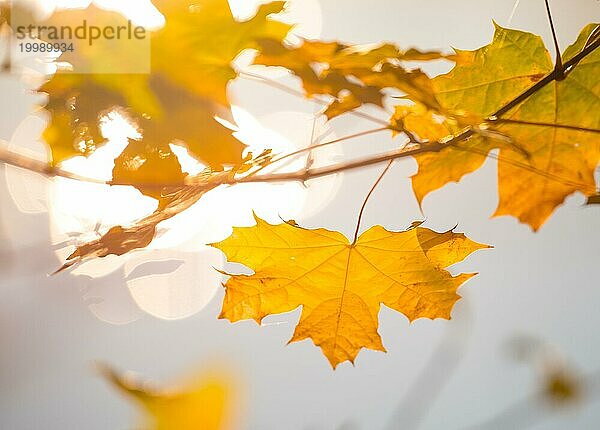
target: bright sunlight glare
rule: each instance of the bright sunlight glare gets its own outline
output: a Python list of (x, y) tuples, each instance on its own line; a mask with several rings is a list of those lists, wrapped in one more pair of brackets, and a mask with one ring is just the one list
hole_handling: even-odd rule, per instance
[[(293, 30), (293, 38), (301, 37), (306, 38), (317, 38), (322, 32), (322, 11), (318, 0), (291, 0), (280, 19), (286, 22), (297, 24)], [(164, 18), (152, 4), (150, 0), (130, 0), (126, 1), (118, 0), (94, 0), (93, 3), (100, 7), (105, 9), (118, 11), (129, 17), (133, 22), (152, 28), (157, 28), (164, 25)], [(228, 0), (235, 18), (239, 20), (249, 19), (255, 12), (257, 7), (265, 1), (251, 0)], [(91, 0), (37, 0), (44, 12), (48, 13), (57, 8), (81, 8), (90, 4)]]
[[(222, 187), (208, 193), (193, 207), (181, 214), (160, 224), (156, 238), (148, 248), (120, 257), (112, 256), (87, 262), (73, 270), (73, 275), (91, 279), (95, 296), (85, 295), (92, 311), (99, 318), (112, 323), (130, 322), (136, 313), (133, 308), (116, 312), (108, 304), (119, 301), (117, 307), (124, 308), (122, 288), (114, 287), (122, 280), (130, 294), (133, 305), (157, 317), (167, 319), (184, 318), (201, 310), (219, 290), (221, 275), (213, 268), (222, 268), (224, 263), (222, 253), (204, 244), (222, 240), (230, 234), (232, 226), (245, 226), (254, 224), (252, 212), (273, 223), (309, 215), (327, 203), (339, 185), (339, 178), (323, 178), (312, 182), (319, 184), (309, 194), (306, 187), (297, 183), (273, 184), (246, 184), (234, 187)], [(158, 205), (155, 200), (144, 196), (133, 188), (84, 183), (58, 178), (50, 182), (44, 180), (34, 201), (24, 201), (20, 196), (33, 194), (18, 192), (24, 187), (30, 188), (31, 177), (9, 168), (6, 175), (13, 198), (22, 211), (49, 211), (51, 233), (59, 261), (64, 261), (75, 245), (94, 240), (116, 225), (129, 225), (154, 211)], [(275, 154), (287, 153), (310, 145), (314, 117), (303, 112), (281, 112), (256, 118), (238, 106), (232, 106), (232, 112), (237, 128), (234, 135), (247, 145), (246, 151), (258, 156), (264, 149), (272, 149)], [(102, 119), (102, 132), (108, 142), (87, 157), (76, 157), (62, 163), (62, 168), (76, 174), (105, 181), (111, 179), (114, 160), (126, 146), (130, 138), (140, 138), (139, 133), (122, 115), (115, 110)], [(316, 0), (291, 1), (285, 17), (286, 21), (311, 23), (308, 27), (295, 27), (296, 34), (306, 37), (317, 37), (321, 31), (320, 8)], [(95, 2), (98, 6), (123, 12), (138, 23), (150, 26), (161, 26), (162, 16), (148, 0), (128, 1), (101, 0)], [(194, 176), (206, 167), (190, 155), (184, 146), (172, 143), (171, 148), (185, 171)], [(253, 14), (259, 2), (253, 1), (229, 0), (237, 19), (245, 19)], [(50, 12), (56, 7), (85, 7), (90, 1), (70, 0), (41, 1), (45, 11)], [(313, 162), (317, 165), (331, 161), (339, 154), (332, 148), (316, 151)], [(300, 169), (306, 164), (306, 157), (299, 157), (293, 162), (285, 165), (280, 171)], [(268, 126), (286, 124), (286, 136), (277, 133)], [(40, 157), (47, 157), (47, 148), (38, 143), (36, 150)], [(36, 129), (44, 130), (37, 117)], [(324, 133), (324, 127), (321, 121), (318, 134)]]
[[(222, 187), (206, 194), (196, 205), (179, 215), (160, 224), (157, 236), (148, 248), (127, 256), (93, 260), (75, 269), (75, 274), (101, 278), (109, 276), (111, 272), (121, 269), (124, 261), (128, 287), (135, 302), (145, 311), (161, 318), (183, 318), (198, 311), (207, 304), (219, 288), (220, 275), (211, 268), (222, 267), (223, 261), (219, 252), (204, 245), (221, 240), (230, 234), (232, 226), (253, 225), (252, 211), (273, 223), (304, 216), (307, 208), (314, 210), (326, 203), (337, 186), (338, 180), (331, 179), (312, 189), (309, 202), (307, 188), (297, 183), (273, 184), (246, 184), (234, 187)], [(67, 237), (76, 238), (77, 243), (95, 239), (114, 225), (127, 225), (156, 209), (156, 201), (142, 195), (131, 187), (114, 187), (76, 182), (58, 178), (53, 188), (53, 204), (49, 206), (55, 239)], [(126, 147), (128, 137), (139, 137), (137, 133), (121, 115), (113, 111), (104, 121), (102, 131), (109, 142), (87, 157), (76, 157), (63, 163), (63, 167), (71, 172), (103, 180), (110, 180), (115, 157)], [(311, 136), (294, 143), (265, 127), (254, 117), (239, 107), (233, 106), (232, 113), (239, 130), (233, 134), (247, 145), (246, 151), (257, 155), (269, 147), (276, 153), (286, 153), (307, 145)], [(129, 278), (139, 265), (166, 259), (171, 251), (185, 264), (179, 265), (170, 273)], [(196, 175), (206, 167), (190, 156), (185, 147), (171, 144), (185, 172)], [(312, 119), (305, 114), (287, 112), (265, 120), (310, 126)], [(307, 162), (301, 156), (297, 161), (287, 165), (281, 171), (300, 169)], [(64, 259), (71, 249), (57, 250), (59, 258)]]

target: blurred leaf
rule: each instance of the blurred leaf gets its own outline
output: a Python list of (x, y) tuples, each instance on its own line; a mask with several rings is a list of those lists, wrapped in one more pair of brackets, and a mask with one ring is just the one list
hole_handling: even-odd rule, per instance
[(510, 340), (509, 350), (516, 360), (531, 364), (539, 374), (541, 387), (540, 394), (543, 400), (555, 407), (566, 406), (583, 399), (585, 381), (567, 362), (562, 352), (543, 340), (530, 335), (520, 335)]
[(140, 405), (144, 413), (143, 429), (153, 430), (224, 430), (230, 428), (231, 420), (230, 413), (232, 389), (230, 381), (220, 375), (204, 377), (198, 380), (192, 380), (187, 387), (174, 390), (155, 389), (140, 380), (121, 375), (107, 366), (101, 366), (100, 369), (107, 380), (120, 391)]
[[(205, 0), (194, 6), (189, 0), (155, 2), (166, 17), (165, 27), (153, 33), (151, 40), (151, 74), (83, 74), (59, 72), (39, 90), (50, 94), (46, 109), (51, 113), (51, 122), (44, 135), (52, 151), (54, 164), (76, 155), (88, 155), (104, 142), (99, 126), (99, 117), (118, 107), (125, 108), (127, 116), (138, 126), (143, 136), (142, 142), (133, 142), (116, 161), (114, 176), (115, 182), (139, 185), (141, 191), (153, 197), (160, 197), (160, 190), (151, 191), (142, 185), (162, 183), (175, 184), (182, 181), (183, 174), (176, 158), (169, 150), (168, 143), (182, 140), (195, 158), (217, 170), (224, 165), (240, 164), (243, 146), (228, 129), (215, 120), (215, 116), (230, 118), (227, 90), (228, 82), (238, 76), (231, 63), (244, 49), (258, 49), (257, 39), (271, 38), (282, 40), (291, 27), (271, 19), (270, 15), (282, 11), (283, 1), (260, 6), (255, 17), (245, 22), (238, 22), (232, 16), (227, 0)], [(94, 23), (109, 23), (113, 26), (125, 25), (128, 20), (118, 14), (91, 6), (83, 10), (68, 10), (55, 13), (48, 24), (61, 25), (76, 24), (92, 18)], [(106, 59), (91, 56), (87, 50), (83, 49), (76, 53), (77, 60), (92, 65)], [(127, 59), (108, 57), (116, 64)]]
[(421, 102), (432, 108), (439, 108), (429, 78), (419, 70), (409, 70), (402, 65), (401, 61), (428, 60), (437, 60), (445, 58), (440, 52), (421, 52), (414, 49), (404, 52), (392, 44), (383, 44), (375, 47), (369, 46), (351, 46), (336, 42), (305, 41), (299, 47), (291, 47), (272, 39), (261, 41), (260, 53), (255, 60), (255, 64), (270, 66), (285, 67), (301, 79), (307, 97), (318, 95), (331, 95), (334, 99), (325, 111), (325, 115), (330, 119), (366, 104), (371, 104), (382, 107), (385, 94), (383, 90), (387, 88), (394, 88), (403, 92), (408, 99)]
[(559, 368), (545, 374), (543, 394), (547, 400), (556, 406), (565, 406), (579, 401), (583, 395), (583, 388), (579, 379), (570, 371), (563, 368)]

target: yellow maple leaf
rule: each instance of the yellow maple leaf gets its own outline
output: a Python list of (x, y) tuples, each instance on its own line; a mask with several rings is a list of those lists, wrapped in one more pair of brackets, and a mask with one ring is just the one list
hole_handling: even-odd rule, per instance
[[(484, 118), (492, 115), (488, 125), (492, 131), (507, 137), (507, 139), (495, 139), (484, 133), (477, 133), (466, 141), (452, 145), (437, 154), (428, 154), (417, 157), (419, 171), (413, 178), (413, 188), (419, 201), (432, 191), (481, 167), (489, 151), (499, 147), (498, 186), (500, 201), (495, 215), (512, 215), (537, 230), (566, 197), (577, 191), (589, 196), (596, 193), (594, 171), (600, 158), (597, 134), (600, 127), (600, 87), (597, 77), (600, 73), (600, 50), (594, 51), (566, 73), (565, 79), (553, 81), (505, 112), (502, 108), (553, 70), (551, 58), (539, 36), (497, 26), (492, 43), (467, 55), (462, 51), (462, 59), (452, 71), (433, 80), (436, 96), (443, 108), (460, 116), (466, 112)], [(566, 63), (583, 48), (597, 24), (591, 24), (584, 28), (576, 42), (564, 52), (563, 57)]]
[(100, 365), (99, 370), (111, 384), (131, 399), (139, 404), (144, 412), (144, 416), (141, 428), (149, 430), (224, 430), (231, 429), (234, 418), (231, 410), (232, 396), (232, 385), (230, 379), (220, 374), (209, 374), (195, 378), (183, 388), (169, 389), (161, 389), (152, 387), (146, 382), (120, 374), (108, 366)]
[(462, 260), (474, 251), (488, 247), (469, 240), (462, 234), (451, 232), (439, 233), (417, 226), (402, 232), (391, 232), (378, 225), (364, 232), (353, 244), (341, 233), (323, 229), (309, 230), (290, 224), (272, 225), (256, 217), (256, 227), (236, 228), (228, 239), (212, 245), (222, 250), (230, 261), (243, 263), (254, 271), (254, 275), (233, 275), (227, 282), (221, 317), (233, 322), (245, 319), (253, 319), (259, 323), (267, 315), (288, 312), (302, 306), (300, 321), (290, 342), (294, 342), (310, 338), (322, 351), (334, 368), (341, 362), (354, 360), (361, 348), (385, 351), (378, 331), (378, 315), (381, 303), (402, 313), (411, 321), (420, 318), (450, 318), (452, 307), (459, 297), (455, 291), (474, 274), (451, 275), (445, 268)]

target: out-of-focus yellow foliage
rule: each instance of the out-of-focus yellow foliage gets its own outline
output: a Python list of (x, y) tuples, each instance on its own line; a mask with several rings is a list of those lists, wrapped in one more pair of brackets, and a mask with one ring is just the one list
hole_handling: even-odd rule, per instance
[(571, 405), (576, 403), (584, 398), (582, 382), (570, 369), (564, 369), (560, 368), (547, 372), (545, 375), (542, 393), (545, 399), (553, 405), (558, 407)]
[(230, 261), (242, 263), (255, 271), (253, 275), (233, 275), (226, 284), (226, 292), (221, 317), (233, 322), (245, 319), (253, 319), (259, 323), (267, 315), (289, 312), (302, 305), (302, 313), (291, 342), (311, 338), (321, 349), (333, 367), (345, 361), (353, 361), (362, 347), (385, 352), (378, 331), (378, 315), (381, 303), (402, 313), (411, 321), (420, 318), (449, 318), (454, 304), (459, 298), (456, 291), (472, 274), (453, 276), (444, 269), (462, 260), (474, 251), (487, 247), (469, 240), (462, 234), (452, 232), (440, 233), (416, 225), (404, 232), (391, 232), (378, 225), (363, 233), (354, 244), (340, 233), (323, 229), (309, 230), (291, 224), (271, 225), (256, 216), (256, 227), (235, 228), (232, 236), (222, 242), (212, 245), (224, 251)]
[[(98, 123), (100, 116), (117, 107), (125, 108), (125, 112), (138, 126), (143, 136), (142, 141), (134, 141), (117, 160), (114, 172), (114, 180), (120, 183), (144, 184), (177, 183), (184, 179), (179, 162), (167, 144), (177, 141), (184, 142), (191, 155), (214, 168), (240, 163), (243, 146), (228, 129), (214, 119), (215, 115), (230, 119), (227, 84), (238, 75), (231, 64), (244, 49), (258, 49), (257, 40), (269, 39), (280, 40), (286, 36), (291, 26), (276, 21), (270, 17), (282, 10), (285, 2), (274, 2), (260, 6), (255, 16), (244, 22), (238, 22), (232, 16), (227, 0), (204, 0), (196, 4), (188, 0), (154, 2), (166, 18), (166, 26), (151, 34), (151, 74), (98, 74), (58, 73), (39, 90), (49, 94), (47, 109), (51, 116), (51, 122), (44, 135), (52, 151), (54, 164), (76, 155), (88, 155), (104, 142)], [(50, 21), (57, 25), (80, 23), (93, 16), (96, 23), (109, 23), (114, 26), (127, 24), (126, 17), (91, 6), (83, 10), (68, 10), (55, 13)], [(83, 58), (87, 65), (108, 59), (117, 64), (127, 58)], [(160, 190), (139, 186), (141, 190), (151, 196), (160, 197)], [(86, 49), (74, 54), (81, 56), (91, 55)]]
[(394, 88), (403, 92), (407, 98), (424, 104), (433, 109), (439, 109), (430, 80), (423, 72), (417, 69), (411, 70), (404, 67), (402, 62), (439, 60), (445, 57), (439, 52), (422, 52), (414, 49), (403, 51), (391, 44), (384, 44), (376, 47), (370, 46), (353, 46), (335, 42), (306, 41), (298, 47), (291, 47), (271, 39), (262, 41), (260, 53), (255, 60), (255, 64), (270, 66), (277, 66), (286, 68), (302, 79), (303, 86), (307, 97), (318, 95), (332, 96), (333, 100), (325, 111), (325, 115), (330, 119), (366, 104), (371, 104), (383, 107), (385, 88)]
[(102, 365), (101, 370), (108, 381), (120, 391), (140, 405), (144, 413), (142, 424), (136, 427), (148, 430), (231, 430), (236, 421), (232, 410), (233, 388), (230, 379), (220, 374), (208, 375), (190, 381), (187, 387), (170, 390), (150, 388), (149, 384), (127, 376), (119, 374), (111, 368)]
[(415, 105), (409, 106), (399, 105), (395, 107), (395, 111), (393, 115), (390, 119), (390, 123), (394, 134), (397, 134), (399, 131), (404, 130), (411, 132), (422, 141), (436, 141), (452, 134), (452, 127), (440, 117), (436, 118), (431, 110), (427, 110), (423, 105)]
[[(490, 150), (499, 147), (498, 186), (500, 201), (495, 215), (512, 215), (537, 230), (568, 195), (578, 191), (590, 196), (596, 193), (594, 173), (600, 159), (600, 149), (597, 131), (600, 126), (600, 51), (596, 50), (578, 63), (562, 80), (555, 80), (539, 90), (498, 118), (491, 118), (488, 125), (493, 132), (506, 138), (494, 138), (490, 133), (475, 133), (473, 138), (452, 145), (437, 154), (428, 154), (418, 157), (419, 171), (413, 178), (413, 187), (419, 202), (432, 191), (480, 168)], [(533, 34), (497, 27), (492, 43), (471, 53), (461, 52), (457, 66), (450, 72), (433, 80), (436, 96), (446, 113), (460, 118), (466, 114), (484, 119), (496, 112), (552, 71), (553, 65), (549, 54), (540, 38)], [(576, 42), (563, 53), (563, 61), (567, 62), (584, 47), (590, 35), (597, 26), (593, 24), (584, 28)]]
[(562, 352), (549, 343), (535, 337), (520, 335), (511, 340), (510, 344), (515, 360), (527, 362), (537, 371), (540, 384), (539, 395), (540, 399), (552, 407), (566, 407), (575, 405), (586, 398), (589, 393), (588, 389), (593, 388), (595, 378), (583, 375), (567, 361)]

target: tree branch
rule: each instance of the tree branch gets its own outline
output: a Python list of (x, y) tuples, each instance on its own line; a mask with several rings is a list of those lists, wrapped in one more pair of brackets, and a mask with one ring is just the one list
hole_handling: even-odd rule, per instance
[(9, 150), (6, 142), (0, 140), (0, 162), (20, 168), (49, 177), (62, 177), (68, 179), (97, 184), (109, 184), (104, 181), (75, 174), (53, 166), (46, 162), (32, 158), (32, 157)]

